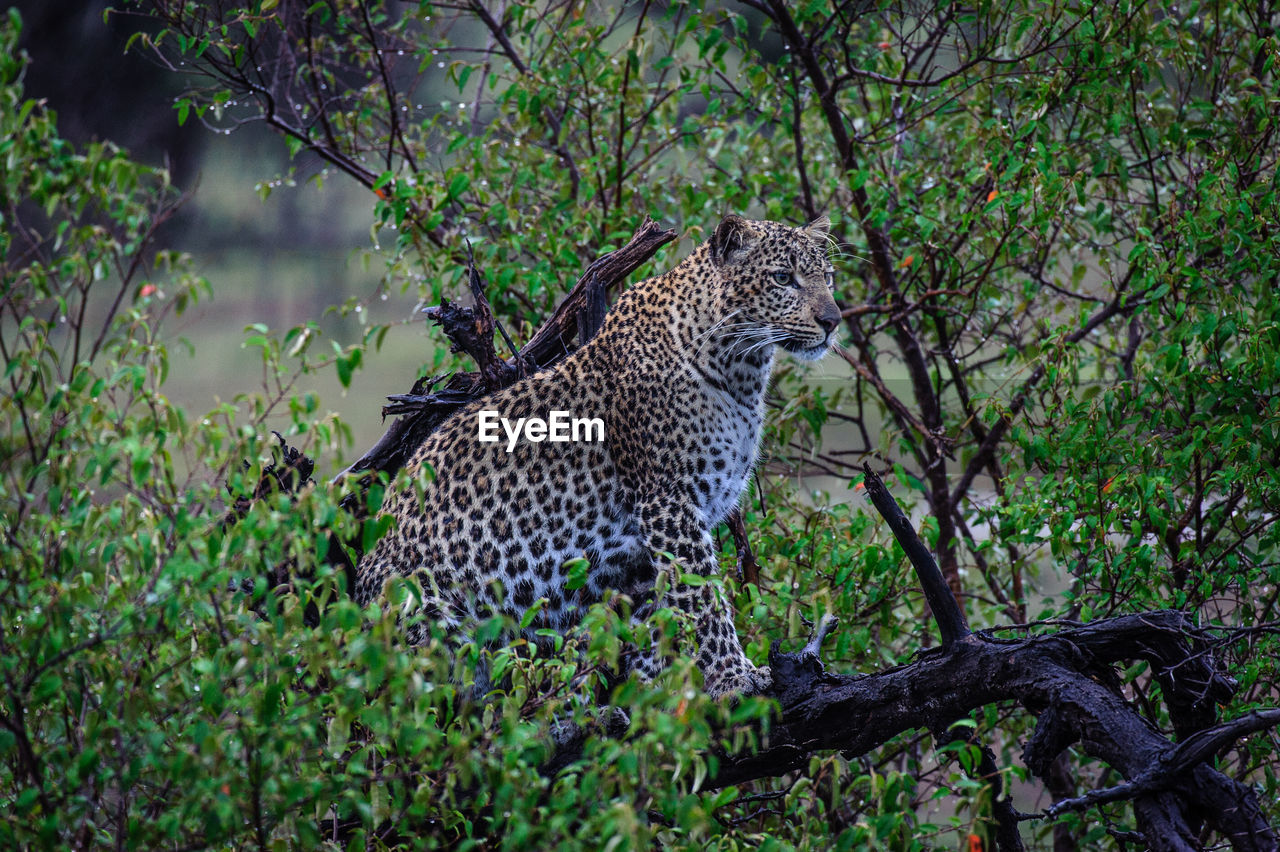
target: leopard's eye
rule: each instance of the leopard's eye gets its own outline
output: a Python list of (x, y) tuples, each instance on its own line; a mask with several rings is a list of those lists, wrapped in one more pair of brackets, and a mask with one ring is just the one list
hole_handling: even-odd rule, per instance
[(771, 278), (776, 284), (784, 286), (792, 284), (794, 276), (792, 272), (779, 271), (771, 272)]
[(834, 291), (834, 276), (833, 272), (825, 272), (825, 282), (828, 290)]

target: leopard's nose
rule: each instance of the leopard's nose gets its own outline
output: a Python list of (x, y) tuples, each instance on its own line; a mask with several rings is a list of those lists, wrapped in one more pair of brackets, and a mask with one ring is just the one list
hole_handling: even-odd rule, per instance
[(816, 317), (816, 321), (824, 330), (829, 336), (837, 328), (840, 322), (841, 318), (839, 311), (833, 307), (825, 311)]

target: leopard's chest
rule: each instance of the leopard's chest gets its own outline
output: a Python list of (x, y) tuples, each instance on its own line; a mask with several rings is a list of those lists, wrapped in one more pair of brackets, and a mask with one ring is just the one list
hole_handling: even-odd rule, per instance
[(763, 418), (763, 405), (759, 398), (742, 399), (731, 394), (711, 388), (705, 394), (708, 404), (704, 409), (710, 414), (695, 436), (692, 448), (695, 492), (698, 496), (700, 510), (708, 526), (721, 522), (737, 505), (750, 480), (757, 461)]

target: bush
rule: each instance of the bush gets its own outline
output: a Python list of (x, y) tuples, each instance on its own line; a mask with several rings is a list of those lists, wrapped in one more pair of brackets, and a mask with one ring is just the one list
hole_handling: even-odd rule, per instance
[[(788, 366), (768, 439), (774, 462), (746, 510), (762, 583), (727, 581), (752, 658), (829, 610), (843, 619), (828, 660), (842, 672), (900, 665), (930, 641), (930, 626), (899, 549), (850, 502), (798, 495), (791, 474), (822, 472), (847, 482), (863, 458), (876, 458), (928, 512), (923, 531), (975, 623), (1085, 617), (1175, 605), (1214, 625), (1242, 688), (1229, 712), (1235, 716), (1274, 697), (1280, 399), (1273, 23), (1231, 6), (1181, 14), (1172, 4), (1100, 8), (1006, 2), (957, 15), (890, 3), (856, 14), (843, 4), (745, 4), (741, 14), (674, 3), (615, 16), (512, 5), (502, 21), (429, 4), (154, 2), (144, 6), (165, 28), (149, 44), (209, 75), (176, 105), (178, 121), (257, 118), (367, 187), (389, 283), (432, 302), (462, 286), (461, 237), (472, 236), (498, 317), (517, 334), (536, 325), (590, 258), (622, 241), (645, 211), (700, 229), (730, 210), (794, 221), (837, 210), (853, 388), (841, 393)], [(686, 660), (654, 686), (610, 678), (622, 642), (650, 641), (621, 614), (599, 606), (554, 655), (478, 642), (453, 656), (438, 642), (413, 652), (396, 642), (401, 597), (362, 613), (325, 560), (332, 541), (373, 535), (322, 486), (250, 500), (274, 451), (267, 418), (286, 413), (288, 439), (323, 460), (347, 440), (345, 426), (291, 386), (298, 373), (332, 369), (345, 386), (375, 358), (385, 327), (369, 327), (360, 344), (321, 352), (317, 327), (248, 330), (268, 378), (265, 388), (197, 418), (167, 401), (169, 319), (209, 292), (181, 253), (158, 248), (157, 231), (181, 199), (162, 171), (141, 166), (107, 142), (75, 150), (57, 136), (53, 115), (23, 96), (14, 12), (0, 32), (4, 395), (0, 400), (0, 656), (6, 691), (0, 707), (0, 844), (14, 848), (466, 847), (927, 848), (989, 836), (991, 785), (970, 777), (975, 748), (912, 735), (857, 760), (830, 753), (774, 783), (705, 790), (721, 749), (749, 742), (770, 715), (763, 702), (710, 706)], [(1273, 740), (1254, 736), (1222, 760), (1277, 814)], [(1012, 778), (1027, 716), (991, 706), (970, 721)], [(1121, 803), (1066, 822), (1082, 846), (1108, 849), (1132, 817)], [(1169, 725), (1149, 670), (1135, 664), (1124, 684), (1154, 726)], [(1103, 783), (1109, 770), (1071, 756), (1063, 796)], [(480, 701), (460, 685), (483, 655), (501, 687)], [(624, 738), (595, 735), (621, 718), (597, 709), (608, 701), (626, 710)], [(587, 735), (554, 773), (547, 762), (576, 729)], [(418, 100), (451, 86), (447, 108)], [(430, 368), (457, 366), (440, 347)], [(686, 628), (662, 622), (664, 642)]]

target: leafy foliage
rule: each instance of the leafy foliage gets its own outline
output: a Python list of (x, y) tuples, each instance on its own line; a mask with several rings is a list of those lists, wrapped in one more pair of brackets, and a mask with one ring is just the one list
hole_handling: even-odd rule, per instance
[[(589, 260), (624, 240), (645, 213), (676, 221), (694, 238), (727, 211), (799, 222), (829, 211), (838, 219), (850, 382), (784, 366), (768, 442), (774, 459), (746, 512), (762, 583), (729, 583), (752, 657), (827, 611), (841, 616), (831, 665), (862, 671), (906, 662), (931, 632), (901, 552), (846, 493), (797, 493), (795, 477), (847, 485), (864, 458), (893, 469), (927, 512), (924, 534), (976, 625), (1180, 606), (1223, 628), (1221, 648), (1242, 684), (1232, 715), (1274, 696), (1280, 552), (1280, 321), (1276, 178), (1277, 13), (1268, 6), (1003, 1), (982, 5), (746, 2), (728, 10), (686, 4), (519, 4), (154, 0), (126, 6), (163, 26), (139, 43), (196, 79), (174, 116), (225, 131), (259, 119), (279, 132), (293, 154), (315, 156), (370, 190), (371, 229), (393, 286), (431, 303), (461, 287), (463, 237), (472, 240), (495, 312), (517, 338), (538, 324)], [(455, 661), (436, 646), (411, 654), (395, 642), (397, 604), (361, 614), (323, 561), (331, 541), (362, 532), (324, 488), (266, 497), (230, 524), (222, 489), (249, 495), (269, 454), (268, 417), (319, 456), (341, 445), (346, 427), (290, 387), (298, 372), (332, 368), (344, 386), (365, 378), (386, 328), (369, 326), (361, 344), (322, 352), (316, 325), (246, 333), (263, 354), (265, 388), (197, 419), (164, 398), (170, 338), (161, 323), (208, 290), (178, 252), (157, 249), (156, 232), (179, 200), (164, 172), (139, 166), (107, 142), (72, 151), (41, 104), (23, 98), (16, 15), (9, 14), (0, 48), (3, 241), (0, 602), (0, 794), (13, 816), (0, 823), (4, 846), (245, 847), (395, 844), (480, 846), (926, 848), (989, 835), (990, 785), (971, 776), (977, 747), (919, 734), (863, 758), (815, 757), (808, 772), (754, 788), (704, 789), (719, 737), (741, 737), (763, 706), (707, 707), (685, 663), (655, 688), (606, 677), (622, 642), (651, 638), (601, 607), (555, 657), (479, 644)], [(557, 731), (593, 726), (599, 696), (627, 710), (627, 738), (588, 736), (581, 757), (555, 775), (541, 772)], [(1013, 778), (1026, 719), (991, 707), (971, 724)], [(1277, 802), (1273, 738), (1244, 742), (1222, 761)], [(1114, 847), (1106, 828), (1132, 824), (1124, 804), (1068, 825), (1085, 848)], [(1126, 684), (1156, 726), (1169, 726), (1150, 673), (1136, 665)], [(482, 702), (457, 686), (481, 657), (508, 682)], [(1096, 785), (1104, 769), (1069, 760), (1057, 797)], [(282, 568), (294, 594), (268, 594)], [(442, 347), (427, 371), (457, 365)]]

